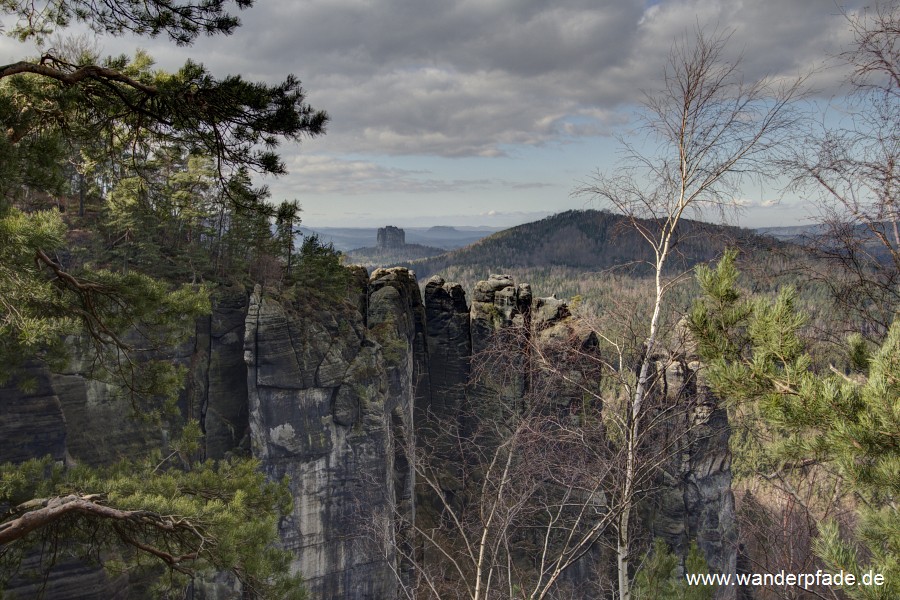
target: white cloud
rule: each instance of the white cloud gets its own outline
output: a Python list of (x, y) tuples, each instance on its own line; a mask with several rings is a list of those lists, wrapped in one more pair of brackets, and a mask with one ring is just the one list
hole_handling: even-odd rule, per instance
[(780, 200), (775, 198), (763, 199), (755, 199), (739, 198), (731, 200), (731, 205), (736, 208), (743, 209), (751, 208), (756, 209), (765, 209), (782, 207), (783, 206)]

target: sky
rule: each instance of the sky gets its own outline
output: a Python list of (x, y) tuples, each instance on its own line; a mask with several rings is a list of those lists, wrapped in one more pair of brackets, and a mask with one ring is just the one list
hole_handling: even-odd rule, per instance
[[(840, 94), (844, 73), (833, 58), (852, 41), (842, 10), (855, 11), (858, 4), (821, 0), (259, 0), (254, 7), (239, 13), (243, 25), (233, 35), (199, 39), (192, 47), (177, 47), (166, 40), (130, 37), (98, 39), (97, 43), (105, 54), (133, 53), (136, 48), (147, 49), (160, 67), (175, 70), (189, 57), (204, 64), (218, 76), (236, 72), (249, 79), (275, 83), (291, 72), (300, 78), (311, 106), (328, 111), (331, 119), (325, 136), (279, 147), (290, 174), (263, 182), (270, 186), (273, 200), (299, 200), (305, 226), (459, 225), (511, 226), (569, 209), (604, 208), (602, 203), (572, 192), (597, 173), (612, 173), (621, 158), (619, 136), (632, 141), (640, 99), (660, 88), (663, 68), (674, 40), (701, 28), (732, 31), (727, 52), (741, 58), (744, 78), (792, 77), (815, 70), (810, 82), (823, 103)], [(814, 218), (816, 211), (800, 199), (770, 186), (748, 185), (734, 201), (745, 209), (731, 222), (749, 227), (800, 224)], [(0, 37), (0, 65), (37, 53), (7, 37)]]

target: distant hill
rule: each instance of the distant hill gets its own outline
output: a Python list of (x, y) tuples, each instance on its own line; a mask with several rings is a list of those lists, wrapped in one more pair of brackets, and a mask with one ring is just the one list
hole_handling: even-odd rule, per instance
[(371, 271), (380, 267), (388, 267), (418, 259), (431, 257), (445, 253), (446, 249), (426, 246), (418, 244), (406, 244), (402, 246), (387, 248), (372, 247), (355, 249), (345, 252), (347, 263), (364, 266)]
[[(469, 246), (434, 257), (411, 261), (409, 265), (421, 280), (450, 268), (474, 270), (479, 277), (501, 269), (511, 270), (560, 267), (588, 271), (599, 271), (631, 265), (627, 270), (635, 274), (648, 273), (647, 261), (652, 260), (652, 252), (647, 243), (623, 216), (603, 211), (591, 210), (572, 210), (498, 232)], [(686, 220), (678, 229), (670, 266), (680, 270), (715, 259), (729, 246), (758, 249), (784, 245), (773, 238), (761, 236), (749, 230)], [(642, 221), (643, 226), (650, 228), (654, 226), (651, 221)]]
[[(486, 279), (491, 273), (509, 274), (516, 281), (530, 283), (535, 296), (568, 298), (583, 311), (609, 323), (614, 328), (636, 319), (633, 327), (642, 328), (641, 316), (649, 313), (654, 284), (649, 263), (653, 258), (649, 245), (625, 217), (604, 210), (569, 211), (495, 233), (469, 246), (432, 257), (400, 263), (414, 270), (421, 286), (434, 274), (458, 283), (470, 294), (477, 281)], [(747, 293), (771, 294), (786, 285), (794, 285), (800, 291), (800, 307), (808, 312), (817, 326), (827, 320), (827, 295), (820, 286), (804, 283), (803, 275), (807, 270), (809, 254), (800, 246), (746, 229), (685, 220), (678, 229), (668, 268), (669, 274), (689, 272), (692, 266), (717, 260), (726, 248), (740, 248), (741, 285)], [(694, 278), (689, 275), (667, 295), (664, 311), (675, 320), (687, 311), (700, 292)], [(652, 229), (654, 222), (640, 221), (642, 226)]]
[(808, 225), (787, 226), (775, 227), (766, 227), (756, 228), (755, 231), (763, 235), (768, 235), (780, 240), (789, 241), (797, 241), (812, 236), (817, 236), (827, 232), (827, 228), (823, 225), (819, 224), (810, 224)]
[(844, 253), (844, 249), (837, 238), (855, 239), (860, 242), (868, 255), (887, 265), (892, 263), (893, 257), (882, 241), (878, 236), (883, 235), (889, 240), (893, 239), (892, 222), (881, 222), (873, 225), (880, 234), (876, 235), (868, 225), (861, 223), (842, 225), (836, 228), (825, 224), (814, 224), (795, 226), (758, 228), (756, 231), (783, 241), (787, 241), (805, 246), (827, 255)]

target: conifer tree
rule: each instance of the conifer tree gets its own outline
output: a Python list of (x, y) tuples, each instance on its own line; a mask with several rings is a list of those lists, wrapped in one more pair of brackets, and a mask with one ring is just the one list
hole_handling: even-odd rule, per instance
[(278, 241), (280, 248), (280, 252), (285, 261), (288, 278), (292, 274), (293, 262), (295, 248), (295, 237), (299, 231), (295, 228), (299, 225), (300, 220), (299, 216), (300, 208), (298, 201), (295, 200), (291, 201), (283, 201), (278, 207), (276, 213), (276, 225)]
[(734, 254), (727, 254), (715, 270), (698, 267), (698, 279), (706, 295), (692, 310), (689, 326), (696, 337), (701, 356), (708, 363), (707, 378), (717, 393), (735, 402), (754, 405), (776, 434), (774, 443), (766, 448), (778, 470), (801, 470), (823, 465), (832, 469), (856, 498), (856, 523), (840, 525), (832, 520), (821, 523), (815, 550), (828, 567), (860, 575), (870, 571), (883, 577), (883, 585), (855, 586), (844, 590), (851, 598), (886, 599), (900, 597), (900, 517), (896, 502), (900, 483), (900, 319), (895, 319), (880, 347), (868, 347), (858, 335), (849, 341), (852, 369), (848, 374), (832, 367), (828, 373), (815, 373), (799, 332), (806, 318), (796, 310), (796, 292), (788, 287), (773, 301), (743, 299), (735, 288)]
[[(145, 569), (157, 579), (155, 595), (180, 597), (193, 576), (230, 571), (247, 597), (298, 597), (302, 592), (288, 571), (288, 556), (274, 548), (277, 519), (289, 506), (285, 483), (266, 482), (251, 458), (212, 463), (196, 460), (199, 428), (175, 411), (175, 399), (184, 379), (182, 370), (161, 362), (146, 362), (130, 336), (140, 331), (142, 349), (175, 344), (193, 329), (194, 318), (209, 311), (208, 289), (198, 283), (228, 264), (260, 263), (272, 244), (265, 187), (253, 188), (249, 173), (282, 174), (286, 168), (275, 150), (278, 142), (323, 134), (328, 115), (307, 105), (299, 80), (292, 76), (275, 85), (252, 83), (238, 76), (216, 77), (192, 60), (173, 74), (156, 69), (146, 53), (102, 59), (94, 53), (45, 50), (42, 55), (0, 66), (0, 381), (7, 381), (23, 361), (44, 361), (52, 366), (64, 360), (62, 337), (76, 333), (93, 344), (101, 369), (92, 374), (119, 387), (131, 401), (135, 417), (181, 430), (164, 456), (158, 451), (110, 467), (64, 467), (41, 460), (0, 467), (0, 589), (28, 551), (53, 538), (82, 558), (117, 557), (130, 571)], [(240, 23), (230, 7), (249, 8), (251, 0), (151, 0), (143, 1), (70, 0), (39, 2), (13, 0), (0, 3), (0, 15), (16, 20), (10, 34), (40, 44), (70, 24), (82, 21), (98, 34), (165, 36), (182, 46), (200, 36), (231, 33)], [(78, 221), (60, 212), (73, 194), (80, 196)], [(85, 248), (66, 228), (74, 222), (89, 242)], [(102, 200), (92, 213), (84, 209), (92, 195)], [(237, 237), (243, 222), (250, 222), (251, 237)], [(71, 164), (79, 176), (72, 187)]]

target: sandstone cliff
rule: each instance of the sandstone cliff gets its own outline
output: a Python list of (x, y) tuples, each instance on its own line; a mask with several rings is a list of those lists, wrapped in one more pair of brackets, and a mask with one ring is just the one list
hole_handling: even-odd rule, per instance
[[(295, 501), (293, 511), (280, 525), (282, 543), (296, 556), (292, 567), (304, 576), (313, 598), (383, 599), (397, 597), (398, 586), (413, 577), (405, 556), (416, 553), (415, 535), (401, 524), (439, 519), (433, 500), (416, 488), (415, 470), (408, 460), (412, 443), (438, 448), (445, 463), (447, 492), (454, 492), (461, 456), (440, 441), (441, 425), (453, 420), (460, 431), (496, 413), (496, 398), (516, 404), (535, 383), (525, 367), (502, 379), (472, 364), (472, 356), (487, 350), (498, 333), (576, 340), (582, 349), (597, 343), (572, 317), (562, 300), (533, 298), (529, 287), (498, 275), (476, 285), (470, 307), (460, 286), (432, 277), (421, 295), (413, 272), (398, 268), (375, 271), (369, 279), (360, 274), (349, 303), (306, 302), (257, 288), (250, 295), (239, 289), (217, 291), (212, 314), (197, 323), (195, 336), (184, 346), (170, 349), (167, 358), (189, 368), (181, 405), (186, 415), (199, 419), (205, 435), (205, 455), (216, 459), (234, 452), (253, 452), (273, 479), (288, 476)], [(88, 378), (88, 358), (73, 339), (73, 360), (58, 374), (34, 365), (25, 372), (31, 383), (26, 393), (14, 382), (0, 390), (0, 461), (19, 461), (48, 454), (58, 461), (104, 462), (165, 442), (166, 433), (130, 421), (127, 407), (112, 398), (109, 387)], [(733, 570), (735, 557), (727, 421), (713, 398), (698, 384), (685, 361), (684, 368), (667, 371), (668, 388), (691, 399), (691, 418), (699, 423), (666, 470), (668, 478), (649, 519), (649, 529), (683, 552), (689, 539), (698, 539), (711, 566), (726, 573)], [(47, 598), (129, 598), (127, 577), (110, 580), (102, 571), (68, 563), (58, 565), (47, 582)], [(575, 412), (580, 396), (558, 387), (555, 399), (562, 412)], [(590, 556), (567, 577), (574, 587), (594, 576)], [(33, 581), (14, 581), (9, 597), (26, 598), (34, 593)], [(502, 359), (523, 367), (530, 357), (524, 347)]]

